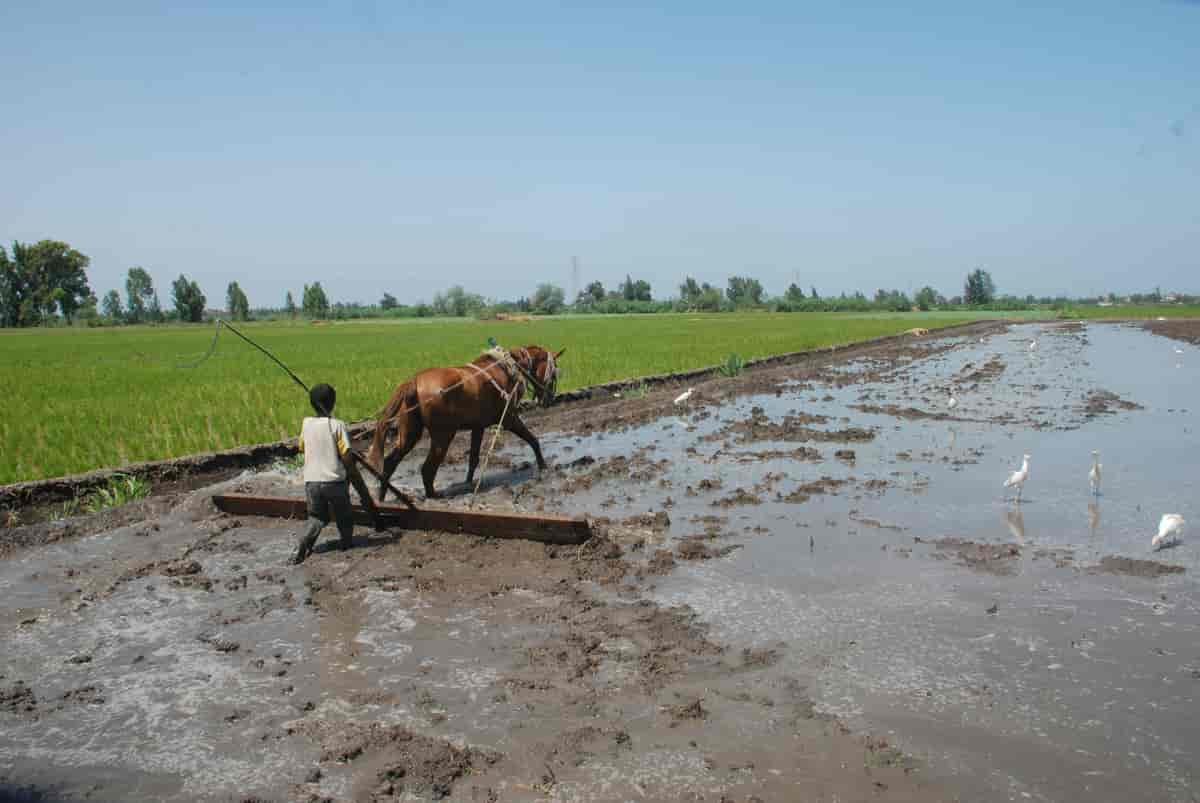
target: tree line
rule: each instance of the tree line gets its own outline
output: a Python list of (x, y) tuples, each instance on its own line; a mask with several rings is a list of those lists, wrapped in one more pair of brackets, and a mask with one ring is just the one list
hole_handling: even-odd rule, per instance
[[(990, 273), (980, 267), (966, 274), (962, 294), (947, 298), (928, 285), (911, 295), (896, 289), (878, 289), (871, 298), (860, 292), (823, 296), (811, 285), (807, 293), (798, 283), (791, 283), (781, 296), (769, 297), (759, 279), (744, 275), (729, 276), (723, 289), (687, 276), (679, 283), (677, 296), (655, 300), (650, 282), (630, 276), (609, 289), (600, 281), (591, 281), (569, 301), (563, 289), (553, 283), (539, 283), (532, 294), (508, 301), (488, 299), (457, 285), (434, 295), (430, 302), (404, 303), (386, 291), (378, 303), (331, 302), (320, 282), (303, 285), (298, 305), (292, 292), (287, 290), (282, 307), (262, 306), (254, 309), (237, 280), (227, 284), (224, 310), (210, 310), (199, 284), (182, 273), (171, 284), (169, 309), (163, 309), (151, 275), (142, 267), (129, 268), (122, 293), (114, 288), (98, 299), (89, 284), (86, 272), (90, 259), (63, 241), (43, 240), (33, 244), (14, 242), (9, 250), (0, 245), (0, 327), (28, 327), (57, 322), (96, 325), (158, 323), (167, 321), (200, 322), (215, 313), (233, 320), (292, 318), (325, 319), (388, 317), (492, 317), (507, 313), (550, 315), (569, 313), (723, 312), (739, 310), (768, 310), (784, 312), (895, 311), (971, 308), (997, 310), (1017, 310), (1044, 307), (1059, 309), (1073, 303), (1114, 303), (1119, 299), (1112, 293), (1093, 299), (1078, 299), (999, 295)], [(1191, 296), (1164, 296), (1157, 288), (1153, 293), (1135, 294), (1122, 300), (1132, 303), (1196, 302)]]

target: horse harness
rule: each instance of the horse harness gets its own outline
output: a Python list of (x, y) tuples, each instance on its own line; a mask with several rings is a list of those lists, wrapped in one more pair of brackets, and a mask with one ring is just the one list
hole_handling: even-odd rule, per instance
[[(546, 350), (547, 360), (546, 382), (539, 381), (530, 368), (525, 367), (506, 350), (498, 346), (483, 352), (493, 358), (495, 362), (485, 368), (472, 362), (462, 366), (472, 370), (485, 378), (505, 401), (507, 406), (515, 394), (518, 399), (523, 397), (525, 390), (524, 385), (527, 380), (538, 391), (544, 394), (548, 385), (553, 381), (557, 373), (553, 352)], [(489, 369), (497, 364), (513, 379), (515, 374), (521, 377), (511, 391), (505, 391), (491, 374)], [(443, 395), (465, 383), (465, 378), (440, 390), (438, 395)], [(523, 355), (531, 367), (534, 360), (526, 348), (520, 347), (516, 351)], [(416, 404), (399, 411), (392, 416), (393, 419), (423, 405), (420, 401)]]
[[(525, 388), (524, 372), (510, 353), (499, 347), (495, 347), (483, 353), (493, 358), (494, 363), (484, 368), (474, 363), (468, 363), (463, 367), (471, 369), (483, 377), (490, 383), (505, 402), (509, 402), (514, 393), (518, 399), (524, 396)], [(511, 390), (507, 391), (500, 386), (489, 370), (495, 365), (499, 365), (515, 383)], [(528, 358), (528, 351), (523, 350)]]

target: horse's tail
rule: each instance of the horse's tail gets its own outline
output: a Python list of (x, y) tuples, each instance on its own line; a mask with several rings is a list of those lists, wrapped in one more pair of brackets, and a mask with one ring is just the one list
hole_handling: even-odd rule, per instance
[(420, 414), (416, 380), (410, 380), (397, 388), (388, 402), (376, 415), (376, 426), (367, 457), (368, 463), (377, 470), (381, 470), (385, 440), (389, 431), (394, 427), (405, 429), (411, 426), (420, 426)]

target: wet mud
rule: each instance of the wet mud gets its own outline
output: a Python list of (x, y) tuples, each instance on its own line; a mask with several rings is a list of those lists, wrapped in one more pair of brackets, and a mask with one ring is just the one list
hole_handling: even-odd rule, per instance
[[(1197, 387), (1184, 371), (1148, 359), (1161, 341), (1130, 326), (1090, 325), (974, 326), (945, 337), (916, 337), (761, 367), (735, 378), (697, 379), (689, 405), (676, 405), (669, 382), (634, 400), (602, 394), (527, 417), (552, 465), (539, 475), (524, 444), (504, 435), (477, 500), (461, 484), (466, 445), (460, 437), (441, 477), (450, 505), (590, 515), (596, 537), (571, 547), (443, 533), (358, 531), (349, 551), (328, 531), (303, 567), (287, 566), (300, 522), (219, 515), (210, 504), (215, 491), (301, 494), (300, 478), (280, 468), (248, 473), (100, 518), (69, 520), (69, 534), (12, 537), (0, 563), (0, 650), (0, 784), (70, 800), (912, 800), (1187, 800), (1200, 768), (1187, 747), (1200, 670), (1200, 602), (1187, 546), (1146, 556), (1158, 509), (1184, 508), (1197, 487), (1181, 467), (1195, 442), (1187, 398)], [(1034, 466), (1020, 505), (1000, 485), (1027, 452)], [(1101, 448), (1106, 474), (1099, 495), (1090, 495), (1086, 475), (1091, 448)], [(396, 475), (399, 484), (417, 488), (422, 445)], [(1151, 392), (1155, 370), (1166, 372), (1174, 384)]]

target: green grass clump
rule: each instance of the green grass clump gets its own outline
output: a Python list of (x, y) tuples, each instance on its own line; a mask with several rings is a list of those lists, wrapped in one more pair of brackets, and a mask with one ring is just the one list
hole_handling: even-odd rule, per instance
[(135, 476), (126, 474), (118, 474), (111, 479), (107, 485), (99, 488), (86, 498), (82, 504), (83, 510), (89, 513), (93, 513), (126, 504), (148, 496), (151, 489), (150, 484), (144, 480)]
[(718, 371), (722, 376), (729, 377), (734, 377), (740, 375), (744, 368), (745, 362), (737, 353), (729, 353), (718, 367)]
[[(0, 378), (11, 393), (10, 409), (0, 419), (0, 484), (296, 437), (302, 417), (310, 413), (306, 395), (268, 359), (228, 332), (222, 332), (212, 357), (192, 367), (210, 348), (213, 326), (179, 325), (101, 329), (41, 329), (0, 331)], [(936, 328), (974, 319), (969, 313), (813, 313), (797, 314), (749, 313), (739, 314), (580, 315), (516, 321), (424, 319), (309, 323), (281, 322), (242, 325), (240, 329), (274, 353), (307, 383), (329, 382), (338, 389), (337, 416), (349, 421), (371, 417), (386, 401), (395, 386), (422, 368), (462, 364), (479, 355), (491, 335), (506, 347), (534, 343), (566, 351), (560, 361), (560, 392), (597, 383), (717, 365), (733, 351), (745, 360), (894, 334), (916, 326)]]
[(621, 397), (625, 399), (640, 399), (645, 397), (649, 393), (649, 388), (645, 382), (639, 382), (624, 389), (620, 393)]

